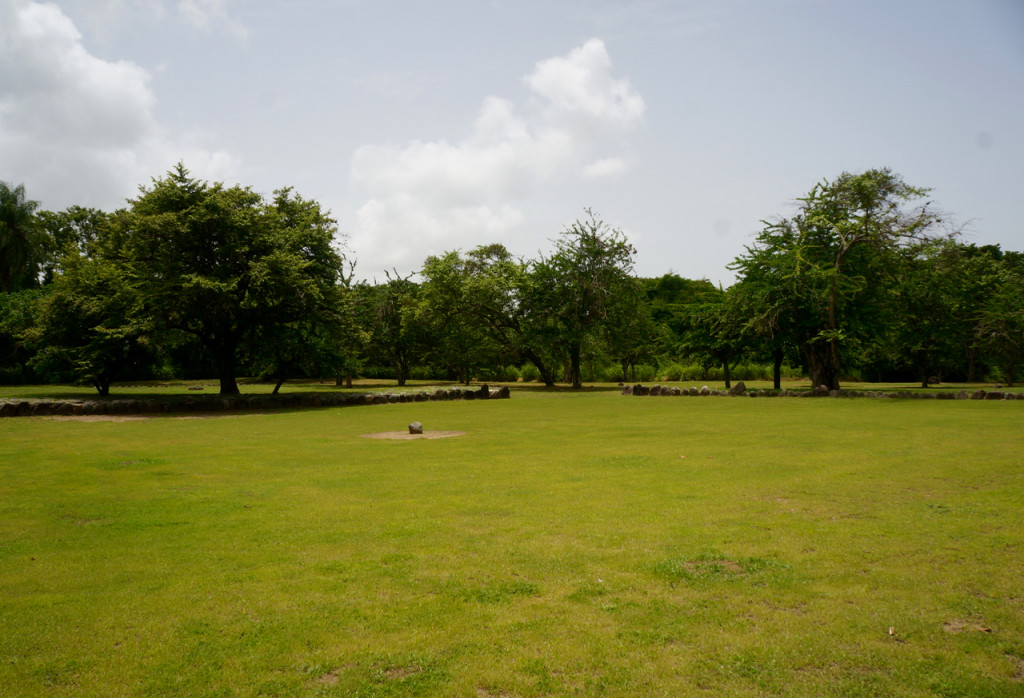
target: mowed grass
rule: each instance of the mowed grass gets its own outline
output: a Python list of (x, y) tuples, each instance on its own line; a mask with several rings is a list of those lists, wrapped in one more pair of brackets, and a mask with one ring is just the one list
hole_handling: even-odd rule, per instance
[[(1024, 696), (1024, 406), (1020, 402), (814, 399), (637, 398), (599, 391), (574, 393), (521, 390), (505, 401), (418, 403), (188, 419), (164, 417), (115, 423), (26, 418), (0, 421), (0, 694), (15, 696), (255, 695), (428, 696), (656, 695)], [(410, 421), (466, 435), (450, 439), (402, 441), (368, 440), (361, 434), (405, 429)]]

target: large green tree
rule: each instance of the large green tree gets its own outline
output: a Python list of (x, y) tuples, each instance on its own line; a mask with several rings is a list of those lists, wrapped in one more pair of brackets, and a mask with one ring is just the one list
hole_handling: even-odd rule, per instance
[(705, 372), (713, 365), (722, 367), (725, 387), (731, 388), (731, 370), (744, 355), (747, 347), (747, 338), (743, 330), (743, 316), (738, 312), (741, 308), (736, 302), (737, 295), (733, 288), (726, 291), (718, 289), (702, 294), (700, 300), (689, 305), (683, 344), (683, 348), (689, 356), (697, 358)]
[(396, 275), (389, 274), (385, 283), (372, 285), (362, 284), (353, 289), (359, 296), (368, 329), (368, 356), (370, 361), (378, 365), (389, 365), (399, 386), (405, 386), (413, 366), (422, 361), (428, 347), (433, 345), (429, 332), (431, 328), (424, 326), (419, 320), (419, 285), (407, 277)]
[(34, 324), (24, 335), (36, 352), (31, 362), (39, 374), (59, 379), (68, 378), (93, 385), (100, 395), (108, 395), (112, 382), (132, 368), (137, 375), (146, 369), (152, 358), (145, 319), (141, 316), (139, 298), (116, 265), (102, 258), (88, 258), (73, 252), (61, 261), (62, 271), (47, 288), (39, 300)]
[(428, 330), (434, 341), (429, 350), (431, 363), (467, 385), (478, 370), (496, 367), (502, 363), (502, 347), (493, 340), (485, 325), (478, 320), (478, 307), (470, 293), (472, 286), (467, 263), (458, 252), (452, 251), (440, 256), (428, 256), (421, 271), (422, 280), (416, 321)]
[(799, 211), (795, 216), (767, 224), (752, 247), (734, 265), (742, 272), (755, 267), (774, 269), (773, 274), (760, 277), (756, 283), (778, 283), (781, 290), (766, 312), (798, 313), (800, 322), (788, 327), (794, 343), (800, 347), (814, 384), (837, 390), (842, 366), (841, 348), (868, 336), (878, 327), (877, 298), (889, 280), (895, 252), (910, 242), (927, 238), (942, 219), (931, 210), (930, 202), (917, 204), (929, 190), (908, 185), (889, 169), (876, 169), (857, 174), (844, 173), (834, 180), (819, 183), (800, 201)]
[(199, 340), (217, 366), (221, 394), (237, 394), (236, 368), (244, 348), (250, 356), (260, 353), (253, 343), (264, 341), (269, 331), (294, 322), (296, 318), (315, 315), (340, 279), (343, 260), (333, 246), (336, 223), (313, 202), (294, 197), (288, 189), (280, 190), (270, 204), (248, 187), (212, 184), (193, 178), (181, 163), (140, 193), (127, 210), (115, 216), (106, 251), (122, 265), (132, 286), (141, 297), (145, 313), (160, 327), (193, 335)]
[(424, 321), (436, 327), (437, 345), (434, 356), (444, 356), (446, 364), (463, 366), (459, 371), (465, 374), (472, 367), (497, 367), (511, 362), (535, 364), (545, 385), (554, 386), (555, 378), (553, 367), (556, 361), (550, 350), (555, 328), (550, 318), (533, 307), (535, 285), (529, 263), (514, 257), (501, 243), (478, 246), (464, 255), (456, 251), (428, 258), (423, 267), (422, 309)]
[(534, 288), (532, 302), (534, 313), (552, 320), (557, 330), (556, 340), (567, 352), (570, 381), (574, 389), (582, 387), (582, 360), (585, 347), (599, 337), (601, 332), (615, 330), (609, 326), (617, 305), (639, 303), (641, 296), (638, 281), (632, 275), (635, 250), (621, 231), (610, 227), (588, 210), (586, 219), (579, 220), (562, 232), (552, 255), (537, 262), (531, 272)]
[[(287, 378), (301, 376), (334, 377), (344, 372), (347, 366), (346, 346), (349, 334), (356, 331), (347, 312), (342, 259), (329, 245), (336, 232), (336, 222), (316, 201), (304, 199), (288, 188), (276, 191), (267, 213), (279, 229), (286, 232), (287, 241), (281, 243), (292, 252), (283, 260), (274, 260), (259, 270), (275, 284), (280, 280), (282, 268), (287, 271), (284, 276), (299, 284), (288, 290), (292, 295), (279, 301), (283, 309), (289, 305), (293, 311), (276, 322), (259, 322), (250, 326), (245, 333), (245, 354), (258, 376), (275, 380), (275, 395)], [(281, 291), (268, 288), (263, 293), (275, 294)]]

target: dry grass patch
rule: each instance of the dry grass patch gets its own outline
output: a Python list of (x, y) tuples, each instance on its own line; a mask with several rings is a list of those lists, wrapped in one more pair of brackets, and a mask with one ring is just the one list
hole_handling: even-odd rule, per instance
[(364, 438), (374, 439), (403, 440), (438, 439), (455, 437), (465, 435), (466, 432), (456, 431), (425, 431), (419, 434), (414, 434), (407, 431), (387, 431), (360, 435)]

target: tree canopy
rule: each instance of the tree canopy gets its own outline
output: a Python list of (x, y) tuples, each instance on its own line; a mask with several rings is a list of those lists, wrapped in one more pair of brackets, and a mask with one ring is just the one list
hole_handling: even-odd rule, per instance
[(877, 318), (875, 294), (881, 289), (894, 266), (895, 252), (912, 242), (929, 238), (943, 219), (932, 211), (931, 202), (915, 205), (929, 190), (908, 185), (886, 168), (856, 174), (844, 173), (832, 181), (822, 181), (801, 199), (797, 215), (767, 224), (753, 246), (732, 265), (740, 274), (739, 283), (761, 288), (753, 292), (766, 301), (752, 323), (775, 332), (781, 330), (784, 316), (800, 318), (798, 323), (786, 323), (793, 342), (801, 348), (814, 384), (837, 390), (842, 366), (841, 347), (872, 332)]
[(145, 312), (164, 330), (194, 335), (216, 363), (221, 394), (237, 394), (236, 369), (241, 348), (256, 356), (262, 355), (268, 336), (283, 333), (296, 318), (318, 318), (342, 275), (342, 259), (332, 245), (337, 224), (314, 203), (292, 195), (290, 189), (279, 190), (269, 203), (251, 189), (196, 180), (181, 163), (164, 177), (156, 180), (114, 218), (104, 251), (124, 269), (130, 284), (139, 295)]
[(553, 238), (551, 252), (531, 259), (514, 256), (503, 244), (434, 253), (414, 272), (388, 274), (386, 281), (353, 283), (354, 262), (341, 253), (337, 222), (318, 204), (285, 187), (266, 197), (245, 186), (201, 181), (180, 164), (145, 187), (122, 210), (106, 212), (74, 205), (63, 211), (41, 211), (22, 186), (0, 184), (0, 381), (77, 380), (106, 393), (113, 382), (128, 376), (218, 376), (222, 394), (237, 394), (240, 374), (274, 382), (276, 391), (288, 377), (316, 377), (349, 382), (357, 375), (396, 380), (400, 385), (417, 376), (460, 381), (538, 379), (550, 387), (560, 380), (580, 389), (584, 381), (695, 377), (703, 380), (772, 375), (775, 387), (802, 371), (817, 385), (835, 388), (846, 378), (917, 380), (924, 386), (947, 377), (1017, 381), (1024, 363), (1024, 253), (964, 243), (927, 199), (928, 189), (908, 185), (888, 168), (824, 179), (798, 200), (794, 215), (771, 220), (730, 266), (739, 278), (728, 289), (673, 274), (642, 280), (634, 275), (635, 250), (626, 235), (589, 211)]

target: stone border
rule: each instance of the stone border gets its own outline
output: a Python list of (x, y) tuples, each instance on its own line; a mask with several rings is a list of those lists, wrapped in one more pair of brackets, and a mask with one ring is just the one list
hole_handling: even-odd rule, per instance
[(866, 397), (896, 399), (983, 400), (1024, 400), (1024, 393), (978, 390), (971, 392), (964, 390), (955, 393), (950, 391), (923, 392), (901, 391), (892, 392), (875, 391), (829, 390), (825, 385), (811, 390), (797, 391), (783, 389), (779, 391), (766, 391), (762, 389), (748, 391), (742, 380), (727, 390), (710, 389), (706, 385), (699, 389), (695, 387), (685, 388), (655, 385), (650, 387), (639, 384), (631, 386), (623, 386), (622, 395), (653, 396), (716, 396), (739, 397), (827, 397), (860, 398)]
[(61, 400), (43, 399), (0, 399), (0, 417), (125, 415), (134, 414), (167, 414), (314, 408), (453, 400), (510, 399), (510, 389), (506, 386), (492, 390), (484, 384), (478, 389), (439, 389), (429, 392), (373, 393), (292, 393), (283, 395), (191, 396), (184, 395), (158, 399)]

